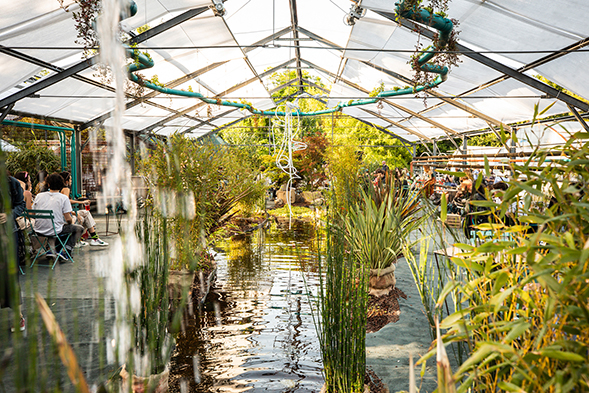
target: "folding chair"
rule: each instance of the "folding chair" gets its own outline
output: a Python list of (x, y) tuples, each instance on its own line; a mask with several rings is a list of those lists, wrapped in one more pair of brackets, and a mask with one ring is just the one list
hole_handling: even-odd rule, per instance
[[(61, 252), (62, 250), (73, 264), (73, 259), (65, 246), (69, 238), (73, 234), (69, 233), (59, 235), (56, 231), (53, 212), (52, 210), (30, 210), (26, 209), (23, 215), (30, 224), (29, 236), (32, 243), (35, 242), (39, 247), (34, 257), (32, 257), (31, 269), (37, 260), (37, 259), (44, 256), (50, 258), (55, 257), (54, 261), (52, 265), (38, 265), (50, 267), (53, 269), (59, 260), (59, 254), (55, 247), (56, 246), (61, 246)], [(51, 220), (53, 231), (53, 235), (47, 235), (39, 234), (34, 231), (33, 222), (32, 220), (40, 220), (42, 219)], [(55, 241), (53, 247), (51, 241)]]

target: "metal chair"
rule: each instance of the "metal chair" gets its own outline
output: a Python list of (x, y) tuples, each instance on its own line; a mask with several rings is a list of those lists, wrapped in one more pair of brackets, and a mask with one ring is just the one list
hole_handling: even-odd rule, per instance
[[(54, 215), (52, 210), (30, 210), (26, 209), (23, 215), (30, 224), (29, 237), (32, 243), (35, 242), (40, 246), (32, 260), (30, 267), (31, 269), (39, 257), (45, 256), (50, 258), (54, 257), (55, 258), (52, 265), (37, 265), (51, 267), (52, 270), (60, 259), (59, 253), (55, 250), (55, 246), (61, 246), (61, 252), (64, 252), (71, 262), (73, 263), (73, 258), (65, 246), (69, 238), (73, 234), (69, 233), (61, 235), (57, 233), (55, 226)], [(48, 235), (40, 234), (34, 231), (33, 220), (44, 220), (42, 219), (51, 220), (53, 231), (53, 235)], [(51, 241), (55, 241), (53, 247)]]

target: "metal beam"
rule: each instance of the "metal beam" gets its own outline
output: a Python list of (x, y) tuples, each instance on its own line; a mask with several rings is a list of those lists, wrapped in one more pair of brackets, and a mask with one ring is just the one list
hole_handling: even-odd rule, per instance
[[(216, 129), (219, 128), (214, 124), (209, 122), (218, 119), (236, 111), (237, 109), (238, 108), (234, 108), (234, 109), (226, 111), (215, 116), (209, 119), (208, 119), (207, 123), (212, 126)], [(181, 134), (186, 134), (202, 126), (202, 123), (201, 125), (193, 126), (181, 132)], [(201, 137), (203, 137), (209, 134), (210, 132), (202, 135)]]
[[(243, 87), (262, 78), (291, 63), (295, 61), (295, 59), (291, 59), (277, 66), (270, 69), (259, 75), (259, 77), (253, 77), (246, 81), (232, 87), (220, 93), (215, 96), (217, 98), (222, 97)], [(175, 114), (157, 122), (143, 129), (138, 133), (148, 132), (153, 129), (164, 125), (168, 122), (173, 120), (185, 114), (195, 110), (207, 104), (203, 102), (202, 102), (181, 111), (177, 114)]]
[(315, 88), (324, 92), (328, 94), (330, 93), (330, 90), (327, 89), (321, 86), (320, 86), (313, 82), (307, 79), (303, 79), (302, 83), (303, 82), (306, 83)]
[[(458, 43), (457, 42), (456, 48), (461, 54), (523, 83), (538, 90), (543, 92), (549, 96), (576, 107), (584, 111), (589, 111), (589, 104), (586, 103), (574, 97), (560, 91), (540, 81), (490, 58), (489, 58)], [(378, 14), (396, 23), (399, 23), (405, 27), (414, 31), (418, 28), (422, 35), (430, 39), (434, 38), (435, 33), (430, 30), (424, 28), (412, 21), (401, 18), (397, 18), (397, 15), (389, 12), (375, 11)]]
[(585, 121), (579, 114), (575, 108), (572, 105), (568, 104), (567, 104), (573, 115), (581, 125), (582, 125), (586, 132), (589, 132), (589, 126)]
[[(167, 88), (173, 88), (216, 68), (228, 62), (228, 61), (214, 63), (182, 77), (170, 82), (164, 85)], [(147, 103), (151, 105), (154, 103), (147, 100), (161, 94), (159, 91), (153, 91), (145, 95), (130, 102), (126, 103), (125, 110), (130, 109), (142, 103)], [(82, 130), (109, 118), (114, 114), (114, 110), (113, 110), (106, 113), (86, 122), (82, 126)], [(170, 110), (167, 107), (166, 110)]]
[(291, 80), (276, 87), (271, 90), (270, 90), (267, 92), (271, 95), (276, 92), (282, 89), (291, 85), (296, 82), (298, 82), (298, 79), (294, 78), (296, 79), (291, 79)]
[[(459, 108), (471, 114), (484, 120), (505, 128), (509, 130), (509, 126), (459, 102), (458, 102), (453, 99), (445, 97), (430, 88), (426, 93), (436, 97), (449, 104)], [(371, 63), (367, 61), (359, 61), (362, 63), (386, 74), (409, 85), (413, 84), (413, 81), (402, 75)], [(299, 27), (300, 32), (336, 50), (343, 52), (345, 49), (326, 39), (303, 28)], [(423, 120), (425, 120), (425, 116), (415, 116)], [(451, 133), (456, 133), (453, 129)], [(337, 76), (340, 80), (341, 77)]]
[[(585, 38), (571, 45), (565, 47), (560, 50), (540, 58), (517, 69), (518, 72), (524, 72), (559, 58), (569, 53), (569, 52), (581, 49), (589, 44), (589, 38)], [(459, 94), (454, 97), (459, 98), (467, 96), (494, 85), (510, 78), (509, 76), (505, 75), (484, 83), (476, 87)], [(419, 112), (421, 115), (448, 103), (444, 101), (429, 107)]]
[[(299, 37), (297, 27), (298, 29), (298, 18), (296, 0), (289, 0), (290, 11), (291, 17), (291, 26), (292, 32), (294, 39), (295, 53), (297, 72), (298, 79), (302, 81), (303, 77), (301, 67), (301, 57)], [(302, 86), (298, 88), (300, 94), (304, 93), (304, 89)]]
[[(426, 93), (434, 96), (448, 103), (482, 119), (506, 128), (510, 127), (480, 112), (454, 100), (450, 98), (444, 97), (430, 88)], [(410, 85), (413, 83), (409, 78), (404, 77), (404, 76), (389, 70), (366, 61), (359, 61), (362, 63), (380, 71), (394, 78)], [(330, 41), (325, 39), (322, 37), (303, 28), (299, 27), (300, 32), (338, 51), (344, 52), (345, 49)], [(426, 117), (413, 111), (414, 116), (429, 122)], [(444, 130), (443, 125), (441, 128), (447, 133), (458, 134), (457, 132), (448, 128)], [(388, 100), (386, 102), (393, 106), (397, 105)], [(336, 77), (343, 81), (340, 75)], [(405, 111), (402, 106), (400, 109)]]
[[(53, 85), (86, 69), (97, 63), (99, 59), (99, 55), (95, 55), (44, 79), (5, 98), (0, 100), (0, 108), (9, 105), (29, 96), (37, 92)], [(193, 9), (185, 12), (132, 38), (129, 42), (131, 44), (137, 44), (147, 40), (176, 26), (208, 10), (208, 6)]]
[[(477, 117), (498, 127), (503, 127), (507, 130), (511, 130), (510, 126), (487, 115), (452, 98), (449, 98), (441, 94), (434, 90), (430, 89), (425, 91), (428, 94), (464, 111)], [(380, 71), (388, 75), (401, 80), (406, 83), (412, 83), (412, 81), (394, 72), (384, 68), (365, 61), (361, 61), (362, 63)], [(422, 114), (416, 113), (415, 117), (422, 119), (426, 118)]]
[(258, 41), (243, 49), (243, 51), (247, 53), (256, 49), (260, 46), (264, 45), (275, 40), (280, 37), (292, 31), (292, 27), (287, 27), (283, 29)]
[(385, 121), (394, 126), (402, 129), (409, 133), (427, 141), (431, 143), (433, 143), (433, 139), (422, 134), (403, 125), (397, 122), (391, 120), (373, 111), (361, 107), (362, 110), (368, 113)]
[(1, 114), (0, 115), (0, 123), (4, 120), (7, 115), (11, 110), (14, 106), (14, 103), (13, 103), (4, 108)]
[[(398, 104), (394, 103), (387, 99), (383, 99), (383, 101), (392, 106), (408, 113), (417, 115), (422, 120), (442, 130), (449, 135), (458, 135), (457, 132), (437, 122), (426, 117), (419, 115), (415, 112)], [(339, 79), (350, 86), (365, 93), (365, 94), (369, 94), (370, 92), (364, 88), (352, 82), (340, 77)], [(313, 63), (303, 60), (303, 62), (331, 76), (331, 77), (335, 77), (335, 74), (332, 73), (313, 64)]]
[[(0, 46), (0, 52), (1, 52), (28, 62), (57, 72), (63, 71), (63, 69), (52, 64), (35, 58), (11, 49)], [(148, 101), (148, 99), (156, 96), (160, 92), (153, 92), (126, 104), (126, 109), (129, 109), (141, 103), (145, 103), (151, 106), (174, 113), (175, 111), (165, 106)], [(114, 88), (86, 77), (75, 74), (70, 77), (75, 79), (94, 86), (111, 92), (115, 92)], [(81, 124), (81, 128), (82, 130), (101, 122), (111, 117), (114, 111), (110, 111), (87, 122)], [(174, 87), (190, 79), (185, 76), (165, 86), (167, 87)], [(208, 67), (205, 72), (227, 62), (228, 61), (221, 63), (216, 63)], [(126, 94), (127, 98), (132, 96)], [(67, 121), (71, 123), (71, 120)]]
[(380, 131), (402, 142), (402, 146), (409, 151), (410, 155), (412, 153), (411, 152), (404, 143), (406, 143), (410, 145), (412, 145), (412, 143), (397, 135), (389, 131), (382, 127), (365, 120), (349, 115), (347, 115), (363, 123), (375, 128)]

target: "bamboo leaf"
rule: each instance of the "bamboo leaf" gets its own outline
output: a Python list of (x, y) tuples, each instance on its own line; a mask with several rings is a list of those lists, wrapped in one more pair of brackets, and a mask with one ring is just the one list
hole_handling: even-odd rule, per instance
[(486, 176), (490, 176), (491, 172), (490, 170), (489, 163), (487, 156), (485, 154), (484, 158), (484, 162), (485, 172)]
[(526, 391), (519, 387), (509, 382), (503, 381), (502, 381), (497, 384), (499, 388), (509, 392), (526, 393), (528, 393)]
[(442, 193), (441, 200), (440, 204), (441, 208), (440, 218), (442, 222), (445, 222), (447, 217), (447, 198), (445, 193)]
[(531, 327), (531, 324), (526, 322), (520, 322), (513, 326), (508, 334), (504, 339), (503, 342), (507, 344), (511, 343), (514, 340), (519, 337)]
[(575, 353), (563, 351), (553, 350), (549, 350), (545, 349), (540, 351), (539, 354), (543, 356), (557, 360), (576, 362), (585, 362), (587, 359), (584, 357)]
[(540, 112), (539, 115), (540, 116), (544, 114), (546, 112), (551, 108), (553, 107), (556, 102), (556, 101), (552, 103)]

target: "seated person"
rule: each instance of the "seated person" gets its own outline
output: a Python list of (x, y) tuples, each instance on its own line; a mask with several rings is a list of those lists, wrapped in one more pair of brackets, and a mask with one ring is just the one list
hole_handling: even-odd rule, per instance
[(385, 172), (382, 168), (378, 168), (375, 172), (375, 177), (372, 183), (375, 188), (379, 187), (384, 181), (385, 179)]
[(34, 197), (31, 191), (32, 189), (32, 185), (31, 180), (29, 175), (27, 171), (22, 171), (15, 174), (14, 177), (20, 182), (23, 189), (23, 194), (27, 209), (32, 209), (32, 206)]
[[(92, 246), (108, 246), (108, 244), (99, 238), (95, 228), (96, 224), (90, 212), (84, 209), (79, 209), (74, 217), (74, 222), (84, 227), (88, 231), (89, 239), (88, 244)], [(60, 174), (64, 181), (64, 187), (59, 191), (64, 195), (70, 198), (70, 188), (73, 181), (69, 172), (63, 172)], [(89, 206), (90, 202), (89, 200), (80, 201), (69, 199), (70, 204), (76, 204), (84, 206)], [(81, 242), (81, 245), (88, 245), (84, 242)]]
[[(37, 195), (33, 204), (33, 209), (44, 210), (53, 210), (55, 230), (58, 235), (65, 235), (71, 232), (71, 235), (67, 241), (65, 247), (70, 256), (76, 243), (80, 238), (84, 230), (83, 226), (74, 224), (74, 220), (72, 216), (72, 208), (68, 197), (59, 192), (64, 186), (63, 178), (57, 173), (53, 173), (46, 178), (46, 183), (49, 188), (49, 192), (42, 192)], [(34, 223), (34, 231), (38, 234), (44, 236), (54, 236), (53, 226), (50, 219), (36, 219)], [(69, 259), (67, 254), (62, 249), (58, 255), (63, 259)]]

